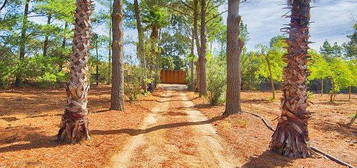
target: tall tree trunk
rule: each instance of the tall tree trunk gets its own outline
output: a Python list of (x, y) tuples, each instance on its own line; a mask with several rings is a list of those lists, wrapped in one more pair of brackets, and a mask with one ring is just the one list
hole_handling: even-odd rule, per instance
[[(112, 83), (111, 78), (112, 71), (111, 71), (112, 69), (112, 65), (111, 67), (112, 63), (112, 31), (110, 31), (109, 32), (109, 36), (108, 53), (108, 76), (107, 80), (108, 78), (107, 84), (111, 84)], [(113, 0), (108, 1), (110, 2), (110, 13), (114, 12), (113, 11)], [(110, 20), (109, 27), (110, 30), (112, 29), (113, 25), (112, 20)]]
[(69, 23), (65, 22), (64, 29), (64, 36), (62, 42), (62, 48), (64, 49), (66, 46), (67, 41), (66, 34), (66, 29), (68, 28), (68, 24)]
[(288, 64), (284, 69), (284, 80), (282, 89), (283, 93), (283, 97), (281, 103), (282, 114), (278, 122), (277, 128), (272, 136), (272, 140), (270, 144), (271, 150), (288, 157), (303, 158), (310, 156), (310, 148), (308, 145), (308, 121), (310, 114), (307, 110), (307, 85), (306, 87), (307, 76), (308, 48), (309, 31), (310, 11), (310, 0), (292, 0), (288, 2), (291, 9), (291, 18), (289, 30), (289, 38), (287, 39), (288, 47), (288, 52), (285, 56), (285, 60)]
[(334, 99), (336, 92), (335, 84), (333, 80), (331, 78), (332, 89), (330, 95), (330, 103), (333, 103), (334, 101)]
[(150, 36), (152, 45), (151, 48), (151, 54), (153, 58), (155, 61), (152, 62), (150, 66), (149, 64), (150, 70), (151, 73), (152, 71), (156, 74), (152, 77), (154, 78), (153, 84), (153, 87), (156, 88), (157, 83), (159, 79), (158, 70), (159, 72), (159, 65), (156, 61), (158, 60), (158, 52), (157, 52), (159, 36), (159, 29), (158, 25), (154, 24), (152, 24), (151, 27), (151, 34)]
[(240, 98), (241, 82), (240, 56), (243, 46), (243, 41), (239, 39), (240, 29), (239, 27), (241, 19), (239, 15), (239, 8), (240, 0), (228, 0), (228, 6), (227, 29), (227, 80), (226, 103), (226, 107), (224, 115), (228, 115), (241, 112)]
[[(49, 34), (47, 31), (45, 34), (45, 37), (43, 49), (43, 56), (45, 57), (47, 56), (48, 44), (49, 38)], [(48, 27), (51, 23), (52, 15), (50, 14), (48, 14), (47, 21), (47, 25)]]
[[(111, 78), (112, 70), (112, 31), (109, 31), (109, 36), (110, 40), (109, 38), (108, 53), (108, 79), (107, 84), (111, 84), (112, 82)], [(112, 24), (109, 25), (111, 25), (110, 28), (111, 30), (112, 28)]]
[(206, 54), (207, 46), (206, 27), (206, 0), (201, 0), (201, 27), (200, 32), (201, 42), (199, 58), (199, 66), (200, 76), (199, 74), (200, 80), (200, 89), (199, 87), (200, 93), (199, 91), (200, 96), (203, 96), (207, 94), (207, 90), (206, 73)]
[[(200, 40), (198, 34), (198, 25), (199, 13), (198, 4), (198, 0), (193, 0), (193, 16), (193, 26), (194, 30), (193, 31), (193, 35), (195, 39), (196, 43), (196, 48), (198, 56), (200, 57), (200, 51), (201, 53), (200, 44)], [(199, 91), (200, 81), (199, 83), (200, 78), (199, 61), (198, 61), (194, 64), (196, 64), (196, 82), (195, 91)]]
[(138, 34), (137, 55), (139, 60), (140, 60), (141, 65), (144, 69), (145, 70), (143, 75), (144, 75), (142, 79), (142, 88), (145, 88), (145, 92), (146, 90), (146, 81), (145, 83), (147, 76), (146, 71), (147, 67), (147, 63), (145, 54), (144, 41), (144, 33), (141, 20), (141, 15), (140, 6), (138, 0), (134, 0), (134, 9), (136, 21), (136, 25)]
[(196, 68), (195, 67), (196, 75), (196, 82), (195, 86), (196, 84), (195, 88), (195, 92), (199, 92), (200, 81), (199, 78), (200, 80), (199, 71), (199, 62), (197, 61), (195, 62)]
[(140, 59), (142, 65), (146, 70), (146, 59), (145, 55), (144, 40), (144, 33), (141, 20), (141, 13), (138, 0), (134, 0), (134, 8), (136, 21), (136, 25), (138, 33), (138, 39), (137, 54), (139, 59)]
[(92, 10), (92, 0), (77, 0), (76, 3), (75, 19), (75, 23), (73, 43), (73, 52), (71, 56), (70, 80), (69, 81), (66, 88), (67, 94), (67, 102), (60, 126), (61, 127), (58, 133), (57, 138), (59, 142), (71, 142), (71, 143), (80, 141), (84, 139), (89, 139), (88, 120), (87, 116), (88, 112), (87, 105), (87, 96), (90, 85), (89, 86), (87, 75), (88, 69), (89, 51), (91, 31), (90, 17)]
[(321, 79), (321, 97), (323, 95), (324, 91), (324, 81), (325, 80)]
[(124, 66), (123, 61), (124, 57), (123, 52), (123, 32), (122, 28), (123, 18), (122, 7), (123, 3), (122, 0), (114, 0), (113, 6), (112, 21), (113, 24), (112, 29), (113, 40), (112, 49), (113, 56), (112, 65), (112, 83), (111, 106), (110, 110), (119, 110), (124, 111)]
[(191, 53), (192, 59), (190, 64), (191, 68), (191, 81), (192, 79), (191, 86), (192, 86), (191, 91), (194, 91), (195, 89), (195, 83), (194, 70), (195, 72), (194, 66), (195, 62), (194, 61), (194, 45), (195, 41), (193, 36), (191, 39)]
[(269, 60), (266, 55), (265, 57), (268, 67), (269, 74), (271, 85), (273, 98), (272, 96), (273, 101), (276, 97), (275, 94), (275, 87), (274, 83), (273, 76), (271, 68), (271, 65)]
[[(20, 63), (22, 63), (24, 59), (25, 55), (26, 35), (28, 20), (29, 8), (30, 0), (26, 0), (25, 3), (24, 14), (22, 23), (21, 36), (19, 50), (19, 57)], [(22, 81), (22, 77), (21, 73), (17, 73), (16, 75), (15, 84), (13, 84), (17, 87), (19, 87)]]
[[(64, 51), (66, 48), (67, 39), (66, 36), (66, 30), (68, 26), (68, 24), (69, 23), (65, 22), (64, 29), (64, 35), (62, 41), (62, 46), (61, 46)], [(60, 73), (63, 69), (63, 66), (64, 62), (60, 61), (62, 62), (59, 64), (59, 71)], [(61, 53), (60, 57), (63, 58), (65, 57), (64, 53)]]
[(98, 44), (98, 37), (96, 34), (95, 43), (96, 57), (96, 76), (95, 74), (96, 80), (96, 84), (98, 87), (99, 83), (99, 61), (100, 63), (99, 59)]

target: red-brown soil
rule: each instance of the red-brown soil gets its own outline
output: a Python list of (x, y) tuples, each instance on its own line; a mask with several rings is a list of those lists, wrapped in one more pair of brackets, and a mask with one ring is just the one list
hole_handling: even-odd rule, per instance
[[(200, 129), (212, 124), (220, 137), (216, 138), (224, 147), (223, 156), (230, 152), (238, 159), (244, 168), (270, 168), (274, 167), (307, 168), (339, 168), (343, 167), (316, 154), (306, 159), (290, 159), (273, 153), (268, 150), (271, 133), (258, 118), (245, 113), (226, 117), (220, 117), (224, 110), (224, 106), (207, 106), (207, 101), (191, 92), (184, 92), (195, 103), (194, 109), (200, 111), (207, 117), (207, 121), (191, 122), (188, 113), (180, 95), (184, 91), (173, 91), (169, 101), (169, 109), (157, 112), (152, 122), (144, 128), (142, 127), (147, 117), (154, 113), (152, 109), (161, 104), (166, 91), (158, 90), (152, 95), (139, 97), (139, 100), (131, 103), (127, 102), (125, 112), (107, 110), (110, 104), (110, 88), (106, 86), (92, 87), (89, 96), (89, 100), (91, 140), (76, 144), (70, 144), (60, 145), (55, 142), (55, 136), (59, 128), (60, 119), (65, 101), (65, 93), (63, 89), (28, 89), (6, 90), (0, 91), (0, 167), (14, 167), (18, 168), (29, 167), (96, 167), (100, 168), (112, 166), (113, 157), (124, 150), (125, 146), (137, 135), (142, 135), (143, 143), (133, 150), (133, 154), (129, 159), (129, 167), (218, 167), (209, 164), (212, 154), (206, 151), (216, 150), (201, 140), (204, 133)], [(314, 104), (308, 108), (313, 113), (309, 123), (310, 138), (311, 144), (357, 167), (356, 124), (349, 128), (343, 127), (341, 123), (347, 123), (357, 109), (357, 96), (353, 94), (353, 99), (348, 102), (347, 95), (338, 95), (336, 104), (328, 103), (328, 95), (315, 95), (311, 100)], [(266, 92), (242, 92), (242, 107), (244, 111), (257, 113), (263, 116), (275, 127), (277, 118), (280, 114), (279, 105), (279, 100), (269, 101), (270, 93)]]
[[(223, 120), (219, 120), (213, 123), (217, 129), (219, 135), (225, 138), (233, 148), (237, 157), (244, 159), (245, 163), (242, 167), (253, 168), (288, 167), (301, 168), (299, 167), (310, 168), (334, 168), (343, 167), (316, 154), (313, 157), (305, 159), (292, 159), (284, 157), (268, 151), (269, 144), (272, 132), (268, 130), (261, 120), (247, 113), (230, 116)], [(310, 140), (312, 145), (357, 167), (357, 130), (356, 123), (350, 128), (343, 127), (343, 123), (347, 123), (356, 112), (357, 108), (357, 95), (353, 95), (352, 100), (348, 100), (348, 95), (341, 94), (337, 96), (337, 103), (329, 103), (329, 98), (327, 94), (324, 95), (314, 94), (310, 100), (314, 103), (309, 106), (309, 110), (312, 114), (309, 124), (309, 132)], [(260, 115), (266, 118), (274, 129), (277, 123), (276, 119), (280, 114), (280, 100), (281, 94), (278, 94), (278, 98), (274, 101), (270, 101), (271, 93), (267, 92), (242, 92), (242, 107), (243, 111), (252, 112)], [(224, 110), (224, 106), (210, 106), (205, 99), (199, 98), (197, 94), (191, 92), (187, 92), (194, 101), (196, 108), (206, 115), (210, 118), (218, 116), (222, 114)]]
[(66, 98), (64, 89), (52, 90), (37, 90), (33, 89), (7, 90), (0, 92), (0, 167), (14, 167), (18, 168), (39, 167), (84, 167), (88, 168), (95, 167), (103, 167), (110, 164), (109, 161), (113, 154), (117, 153), (126, 142), (132, 132), (126, 130), (125, 128), (137, 128), (141, 123), (144, 117), (151, 107), (155, 105), (162, 91), (158, 91), (151, 96), (141, 96), (139, 100), (131, 103), (126, 102), (125, 112), (117, 111), (109, 111), (110, 99), (110, 88), (107, 86), (96, 87), (91, 88), (89, 95), (89, 114), (91, 140), (85, 141), (80, 144), (59, 145), (55, 140), (55, 136), (58, 130), (61, 117)]

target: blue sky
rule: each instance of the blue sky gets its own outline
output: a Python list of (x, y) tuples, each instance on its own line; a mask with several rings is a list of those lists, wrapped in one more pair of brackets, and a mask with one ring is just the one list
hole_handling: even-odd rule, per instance
[[(357, 20), (357, 0), (317, 0), (311, 5), (315, 8), (311, 8), (311, 21), (313, 22), (310, 26), (310, 41), (315, 42), (309, 45), (312, 48), (318, 50), (319, 48), (325, 40), (332, 42), (337, 42), (340, 44), (349, 40), (346, 35), (352, 34), (353, 30), (352, 26)], [(284, 24), (290, 23), (288, 19), (282, 17), (288, 10), (282, 8), (286, 7), (286, 0), (249, 0), (245, 3), (241, 4), (240, 14), (242, 15), (244, 21), (248, 26), (248, 28), (250, 39), (247, 44), (248, 49), (253, 49), (255, 45), (260, 44), (258, 43), (268, 44), (270, 39), (275, 36), (281, 34), (280, 28), (285, 27)]]

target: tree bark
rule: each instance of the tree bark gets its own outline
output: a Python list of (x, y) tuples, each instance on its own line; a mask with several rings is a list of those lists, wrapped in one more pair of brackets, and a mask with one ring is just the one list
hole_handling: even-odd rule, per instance
[(124, 57), (123, 52), (123, 29), (122, 31), (123, 17), (122, 7), (123, 3), (122, 0), (114, 0), (113, 6), (112, 21), (113, 24), (112, 29), (113, 40), (112, 47), (113, 58), (112, 63), (112, 83), (111, 106), (110, 110), (117, 110), (124, 111), (124, 66), (123, 61)]
[(273, 101), (276, 97), (275, 94), (275, 87), (272, 73), (271, 66), (269, 59), (268, 59), (266, 55), (265, 57), (268, 67), (269, 74), (272, 90), (273, 99), (272, 97)]
[[(108, 54), (108, 79), (107, 84), (111, 84), (112, 81), (111, 80), (112, 68), (111, 64), (112, 66), (112, 32), (113, 31), (109, 31), (109, 37)], [(112, 25), (112, 20), (110, 20), (109, 27), (110, 30), (111, 30), (113, 26)], [(113, 11), (113, 7), (114, 6), (110, 5), (110, 13), (114, 12)], [(110, 0), (110, 4), (113, 4), (113, 2), (114, 1)]]
[(227, 82), (226, 101), (226, 105), (224, 115), (228, 115), (242, 112), (241, 111), (240, 100), (241, 80), (240, 57), (241, 52), (243, 47), (243, 41), (239, 39), (240, 29), (239, 27), (241, 19), (239, 15), (239, 8), (240, 0), (228, 0), (228, 6), (227, 29)]
[(336, 92), (335, 84), (333, 80), (331, 78), (332, 90), (330, 94), (330, 103), (333, 103), (335, 99), (334, 99)]
[[(25, 55), (26, 34), (28, 21), (29, 8), (30, 0), (26, 0), (25, 2), (24, 15), (22, 23), (21, 36), (19, 50), (19, 57), (20, 63), (22, 63), (24, 59)], [(21, 73), (17, 73), (14, 85), (17, 87), (19, 87), (22, 81), (22, 77)]]
[[(45, 34), (45, 37), (43, 49), (43, 56), (45, 57), (47, 56), (48, 44), (49, 38), (49, 34), (47, 31)], [(47, 21), (47, 22), (48, 27), (51, 23), (52, 15), (50, 14), (48, 14)]]
[[(64, 35), (62, 41), (62, 46), (61, 46), (63, 50), (66, 49), (67, 38), (66, 37), (66, 30), (68, 26), (68, 24), (69, 23), (65, 22), (64, 29)], [(60, 73), (63, 69), (63, 66), (64, 62), (60, 61), (62, 62), (59, 64), (59, 71)], [(62, 59), (66, 56), (62, 53), (60, 56)]]
[(323, 95), (324, 91), (324, 81), (325, 80), (321, 79), (321, 97)]
[(96, 84), (98, 87), (99, 83), (99, 61), (100, 63), (99, 59), (98, 44), (98, 37), (96, 34), (95, 43), (96, 58), (96, 76), (95, 74), (96, 80)]
[(152, 45), (151, 48), (151, 54), (154, 60), (149, 66), (150, 68), (150, 72), (154, 72), (153, 81), (153, 85), (152, 83), (153, 88), (156, 88), (159, 78), (159, 74), (158, 76), (159, 70), (159, 65), (156, 61), (158, 60), (158, 55), (159, 53), (157, 52), (159, 36), (159, 32), (160, 30), (158, 25), (156, 24), (152, 24), (151, 27), (151, 32), (150, 37)]
[[(200, 48), (200, 40), (198, 34), (198, 21), (199, 13), (198, 4), (198, 0), (193, 0), (193, 19), (193, 26), (194, 30), (193, 31), (193, 35), (195, 39), (196, 43), (196, 48), (198, 56), (200, 56), (201, 49)], [(199, 61), (198, 61), (194, 64), (196, 64), (196, 82), (195, 91), (199, 91), (200, 83), (199, 85), (200, 78)]]
[(138, 41), (137, 54), (139, 59), (140, 59), (142, 65), (146, 70), (146, 59), (145, 55), (144, 40), (144, 33), (141, 20), (141, 13), (138, 0), (134, 0), (134, 8), (136, 21), (136, 25), (138, 33)]
[(141, 20), (141, 13), (139, 4), (138, 0), (134, 0), (134, 9), (136, 21), (136, 25), (138, 34), (137, 55), (141, 65), (144, 69), (145, 70), (144, 75), (142, 79), (142, 88), (145, 88), (145, 92), (146, 90), (146, 81), (145, 83), (147, 76), (146, 71), (147, 67), (147, 63), (146, 58), (144, 44), (144, 33)]
[(191, 53), (192, 59), (190, 64), (191, 68), (191, 79), (192, 77), (191, 81), (192, 79), (191, 86), (192, 86), (191, 91), (194, 91), (195, 89), (195, 83), (194, 70), (195, 72), (194, 66), (194, 62), (195, 64), (194, 59), (194, 45), (195, 41), (193, 36), (191, 39)]
[(206, 74), (206, 54), (207, 46), (206, 27), (206, 0), (201, 0), (201, 27), (200, 32), (201, 42), (199, 58), (199, 66), (200, 76), (199, 74), (200, 80), (200, 86), (199, 91), (200, 89), (199, 95), (202, 96), (207, 95), (207, 91)]
[(60, 126), (60, 129), (58, 133), (57, 138), (59, 142), (72, 142), (70, 143), (78, 142), (84, 139), (89, 139), (88, 120), (87, 116), (88, 112), (87, 105), (88, 101), (87, 100), (88, 91), (90, 86), (88, 82), (87, 74), (88, 70), (89, 51), (91, 31), (90, 17), (92, 10), (92, 0), (77, 0), (76, 5), (77, 7), (75, 13), (75, 23), (73, 43), (73, 52), (71, 57), (70, 79), (66, 86), (67, 96), (67, 102)]
[(307, 68), (308, 56), (307, 52), (308, 48), (310, 12), (310, 0), (292, 0), (288, 2), (291, 9), (291, 18), (289, 30), (289, 37), (287, 40), (288, 48), (288, 52), (285, 56), (285, 60), (288, 64), (284, 69), (284, 80), (282, 89), (283, 93), (283, 97), (281, 103), (282, 114), (278, 122), (277, 128), (272, 136), (272, 140), (270, 144), (271, 150), (288, 157), (303, 158), (310, 156), (310, 148), (308, 145), (308, 119), (310, 118), (310, 114), (307, 110), (307, 88), (306, 84), (307, 78)]

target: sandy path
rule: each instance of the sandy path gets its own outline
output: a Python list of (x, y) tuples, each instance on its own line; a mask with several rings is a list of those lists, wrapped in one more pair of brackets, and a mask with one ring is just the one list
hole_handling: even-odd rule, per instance
[(145, 119), (141, 129), (141, 134), (132, 137), (127, 143), (120, 153), (113, 157), (112, 162), (113, 167), (118, 168), (159, 168), (163, 167), (182, 168), (232, 168), (239, 167), (240, 163), (229, 151), (229, 149), (225, 148), (226, 144), (223, 139), (218, 136), (213, 126), (207, 122), (201, 123), (208, 120), (201, 112), (192, 109), (194, 103), (187, 98), (186, 94), (180, 91), (171, 91), (174, 90), (180, 90), (180, 88), (176, 88), (171, 85), (165, 93), (161, 101), (151, 112)]
[[(140, 134), (131, 138), (119, 154), (113, 156), (112, 161), (113, 167), (120, 168), (125, 168), (129, 166), (130, 165), (130, 161), (133, 155), (134, 150), (145, 143), (145, 139), (144, 134)], [(168, 111), (167, 110), (169, 106), (169, 102), (171, 94), (171, 92), (168, 92), (164, 93), (163, 97), (158, 105), (152, 109), (150, 114), (146, 117), (142, 126), (141, 129), (145, 129), (156, 123), (156, 117), (157, 113), (164, 111)]]

